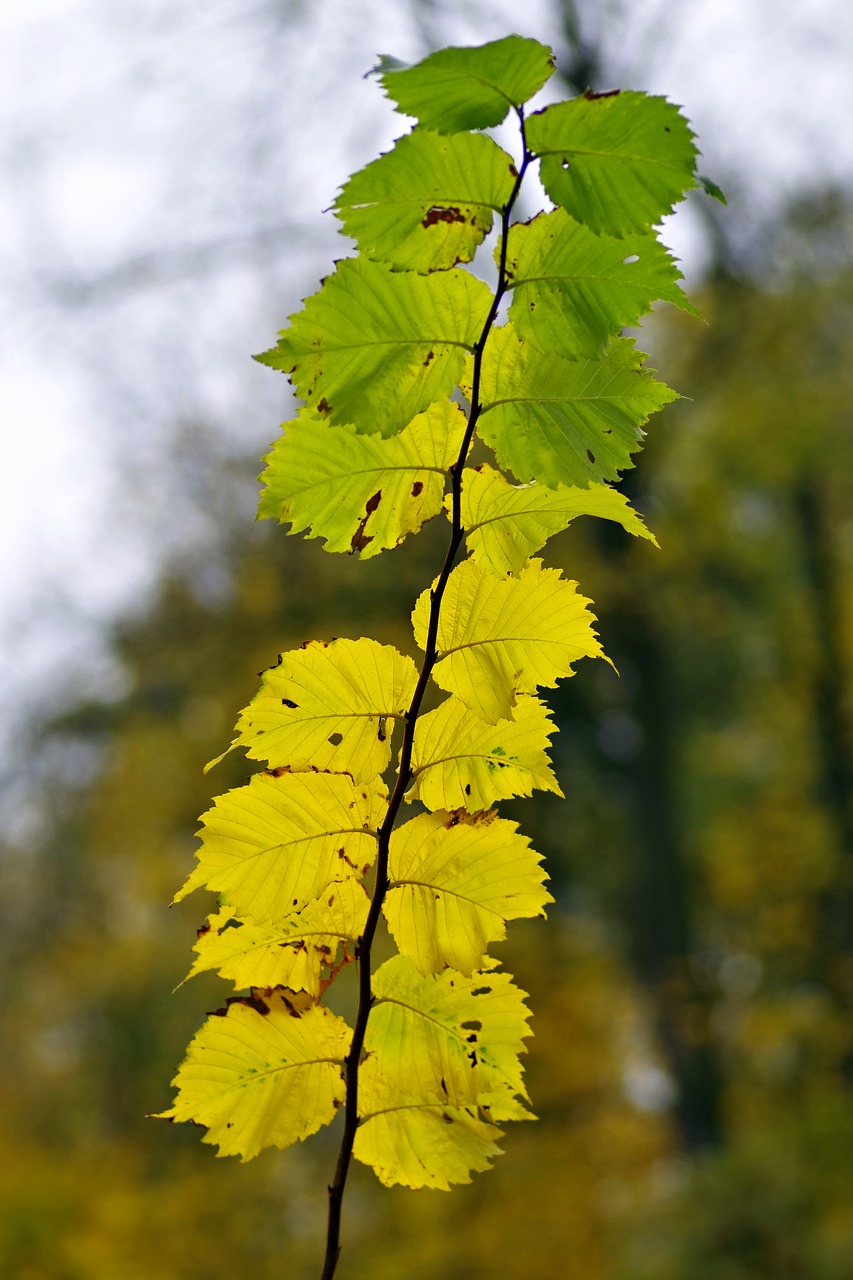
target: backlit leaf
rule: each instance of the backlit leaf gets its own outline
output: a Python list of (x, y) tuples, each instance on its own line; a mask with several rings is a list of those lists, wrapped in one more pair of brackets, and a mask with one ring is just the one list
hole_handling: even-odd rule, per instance
[(434, 973), (448, 967), (469, 975), (482, 963), (490, 942), (504, 938), (506, 920), (545, 915), (544, 907), (552, 899), (545, 889), (540, 855), (530, 848), (528, 839), (518, 833), (517, 825), (492, 811), (475, 816), (444, 812), (420, 814), (393, 833), (390, 844), (389, 874), (391, 883), (383, 910), (400, 953), (410, 958), (421, 974)]
[(333, 968), (340, 943), (355, 943), (362, 933), (369, 906), (365, 890), (359, 882), (350, 879), (331, 883), (319, 898), (312, 900), (300, 911), (285, 914), (280, 920), (261, 925), (235, 919), (231, 912), (225, 911), (210, 917), (194, 948), (198, 955), (188, 976), (215, 969), (225, 979), (233, 981), (237, 988), (284, 986), (296, 991), (306, 991), (316, 998), (322, 993), (322, 968)]
[(425, 275), (397, 270), (362, 258), (343, 260), (281, 334), (276, 348), (258, 357), (262, 362), (291, 375), (292, 385), (313, 410), (334, 424), (352, 424), (359, 432), (388, 436), (398, 432), (429, 405), (451, 394), (462, 369), (466, 352), (474, 350), (492, 301), (488, 286), (463, 269)]
[(629, 532), (657, 543), (623, 493), (600, 484), (591, 484), (587, 489), (561, 485), (554, 490), (536, 483), (518, 486), (511, 485), (502, 474), (484, 464), (475, 470), (465, 470), (462, 491), (462, 520), (472, 557), (478, 564), (499, 575), (518, 574), (530, 555), (541, 548), (551, 536), (564, 529), (578, 515), (593, 515), (618, 522)]
[(457, 458), (467, 422), (459, 406), (445, 398), (418, 415), (394, 438), (360, 434), (352, 426), (334, 427), (307, 412), (287, 425), (266, 460), (268, 464), (260, 479), (266, 484), (259, 506), (259, 518), (271, 517), (291, 524), (290, 533), (307, 532), (307, 537), (324, 537), (326, 552), (357, 552), (365, 559), (396, 546), (440, 511), (443, 498), (446, 474)]
[(363, 253), (397, 267), (425, 271), (470, 261), (492, 224), (494, 211), (500, 212), (509, 199), (517, 175), (510, 156), (487, 136), (467, 133), (445, 136), (420, 129), (398, 140), (393, 150), (383, 155), (350, 178), (342, 190), (334, 208), (346, 234), (356, 239)]
[[(572, 664), (583, 656), (604, 657), (592, 626), (595, 619), (586, 609), (590, 602), (576, 593), (576, 583), (564, 580), (558, 569), (545, 569), (540, 560), (532, 560), (518, 578), (499, 579), (470, 559), (457, 566), (450, 575), (442, 603), (437, 636), (439, 659), (432, 672), (436, 684), (459, 697), (476, 716), (493, 724), (510, 716), (518, 694), (534, 692), (538, 686), (554, 687), (558, 679), (573, 674)], [(416, 641), (423, 648), (426, 640), (431, 594), (428, 588), (418, 599), (412, 617)]]
[(460, 1108), (410, 1097), (404, 1080), (383, 1076), (374, 1057), (368, 1059), (361, 1067), (359, 1075), (360, 1122), (352, 1152), (356, 1158), (373, 1169), (384, 1185), (449, 1190), (451, 1185), (471, 1182), (471, 1173), (485, 1171), (500, 1152), (497, 1142), (503, 1131), (479, 1117), (475, 1108)]
[(259, 924), (280, 920), (290, 910), (299, 908), (325, 891), (332, 882), (352, 876), (360, 878), (372, 864), (376, 853), (375, 831), (384, 815), (386, 792), (382, 783), (355, 784), (348, 775), (315, 773), (274, 775), (264, 773), (253, 776), (248, 785), (229, 791), (215, 801), (213, 808), (202, 816), (201, 846), (197, 853), (198, 863), (174, 901), (178, 901), (200, 886), (218, 893), (221, 907)]
[(512, 35), (477, 47), (450, 47), (435, 52), (413, 66), (392, 68), (387, 62), (378, 67), (384, 89), (403, 114), (416, 117), (423, 126), (444, 133), (486, 128), (501, 123), (511, 107), (523, 104), (543, 86), (554, 70), (553, 54), (547, 47), (532, 39)]
[(547, 708), (539, 699), (525, 695), (519, 697), (513, 711), (513, 719), (489, 724), (472, 715), (465, 703), (455, 698), (447, 698), (436, 710), (419, 717), (415, 732), (412, 765), (413, 781), (408, 798), (421, 800), (430, 810), (466, 808), (470, 813), (486, 809), (495, 801), (515, 796), (529, 796), (534, 788), (562, 794), (552, 771), (547, 753), (549, 737), (556, 731)]
[(519, 481), (536, 480), (555, 489), (559, 484), (580, 485), (616, 479), (620, 471), (633, 465), (630, 455), (640, 449), (643, 425), (651, 415), (678, 395), (641, 368), (642, 356), (627, 339), (616, 339), (603, 359), (571, 361), (521, 342), (509, 325), (491, 333), (484, 355), (481, 384), (482, 411), (477, 428), (483, 439), (493, 448), (502, 467), (511, 470)]
[(239, 1155), (245, 1162), (267, 1146), (285, 1147), (330, 1123), (345, 1095), (342, 1066), (352, 1035), (345, 1021), (320, 1005), (295, 1018), (280, 993), (255, 992), (252, 998), (231, 1001), (224, 1016), (212, 1015), (196, 1035), (172, 1084), (179, 1090), (173, 1106), (158, 1117), (177, 1121), (192, 1121), (209, 1129), (202, 1141), (219, 1145), (219, 1155)]
[(408, 957), (395, 956), (377, 969), (372, 983), (374, 999), (365, 1039), (365, 1052), (376, 1056), (378, 1069), (390, 1079), (405, 1082), (404, 1092), (419, 1101), (468, 1105), (477, 1103), (479, 1096), (504, 1085), (525, 1097), (520, 1058), (524, 1039), (530, 1035), (524, 993), (514, 985), (509, 975), (488, 970), (467, 976), (449, 969), (438, 975), (421, 975)]
[(609, 340), (651, 310), (654, 301), (668, 301), (693, 314), (697, 314), (677, 283), (682, 277), (672, 257), (656, 238), (647, 234), (618, 238), (597, 234), (568, 216), (561, 208), (552, 212), (540, 214), (529, 223), (514, 225), (509, 232), (507, 268), (513, 293), (509, 315), (520, 338), (528, 338), (538, 349), (572, 357), (600, 357)]
[(413, 661), (393, 648), (368, 638), (306, 642), (300, 649), (282, 654), (278, 665), (263, 673), (261, 689), (239, 716), (234, 745), (245, 747), (249, 756), (297, 772), (310, 769), (349, 773), (357, 781), (369, 781), (380, 775), (389, 762), (394, 719), (403, 717), (411, 701), (418, 675)]
[(676, 106), (663, 98), (632, 91), (598, 95), (589, 92), (570, 101), (551, 105), (527, 118), (527, 138), (530, 149), (540, 157), (540, 177), (553, 203), (563, 205), (570, 215), (595, 231), (617, 236), (646, 231), (668, 214), (686, 191), (696, 185), (694, 135)]

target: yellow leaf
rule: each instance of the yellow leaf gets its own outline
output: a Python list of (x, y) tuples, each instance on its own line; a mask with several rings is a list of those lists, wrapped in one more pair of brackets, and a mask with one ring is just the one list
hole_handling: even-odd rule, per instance
[[(578, 515), (593, 515), (619, 522), (629, 532), (658, 544), (623, 494), (602, 484), (592, 484), (587, 488), (559, 485), (554, 490), (537, 483), (513, 486), (501, 474), (485, 464), (474, 470), (465, 470), (462, 491), (462, 520), (472, 557), (478, 564), (500, 575), (517, 575), (531, 554), (540, 549), (552, 535), (564, 529)], [(448, 498), (444, 507), (451, 512)]]
[(501, 1152), (496, 1143), (503, 1131), (479, 1118), (475, 1109), (456, 1108), (442, 1103), (413, 1100), (401, 1088), (402, 1082), (385, 1078), (378, 1069), (375, 1059), (368, 1059), (359, 1070), (360, 1120), (352, 1153), (362, 1162), (372, 1167), (383, 1185), (449, 1190), (451, 1185), (471, 1182), (471, 1172), (480, 1172), (490, 1167), (492, 1159)]
[(412, 660), (391, 647), (363, 637), (359, 640), (313, 641), (282, 655), (278, 665), (263, 673), (262, 688), (239, 716), (234, 746), (244, 746), (250, 758), (266, 760), (273, 767), (287, 766), (291, 771), (320, 770), (349, 773), (358, 782), (374, 780), (388, 765), (394, 720), (407, 712), (418, 676)]
[(287, 425), (266, 460), (267, 466), (261, 477), (266, 486), (259, 505), (259, 518), (271, 517), (291, 524), (290, 533), (308, 530), (308, 537), (324, 537), (326, 552), (359, 552), (364, 560), (402, 542), (441, 510), (447, 472), (457, 458), (467, 422), (459, 406), (443, 398), (418, 415), (394, 438), (358, 433), (352, 425), (333, 427), (307, 410)]
[(414, 1100), (464, 1106), (478, 1103), (479, 1098), (505, 1086), (526, 1097), (519, 1058), (528, 1031), (524, 995), (507, 974), (485, 971), (466, 976), (449, 969), (436, 976), (420, 974), (410, 959), (397, 955), (379, 967), (372, 981), (374, 1000), (365, 1040), (365, 1050), (376, 1057), (379, 1069), (390, 1081), (399, 1083), (403, 1093)]
[(333, 881), (364, 875), (377, 854), (375, 832), (385, 812), (386, 790), (382, 783), (356, 785), (348, 775), (283, 773), (279, 776), (263, 773), (254, 776), (246, 786), (229, 791), (215, 801), (214, 807), (203, 816), (198, 863), (174, 901), (203, 886), (220, 894), (220, 905), (238, 916), (259, 924), (278, 920), (289, 911), (319, 896)]
[(227, 910), (210, 917), (194, 948), (198, 955), (188, 977), (209, 970), (217, 970), (222, 978), (233, 981), (237, 988), (283, 986), (318, 997), (322, 991), (322, 968), (333, 968), (340, 943), (356, 943), (363, 930), (369, 907), (367, 893), (359, 882), (350, 879), (331, 883), (320, 897), (309, 902), (301, 911), (289, 913), (279, 922), (261, 925), (236, 919)]
[(518, 833), (517, 825), (491, 811), (474, 817), (461, 813), (420, 814), (393, 833), (390, 844), (389, 873), (391, 883), (383, 911), (400, 952), (410, 958), (421, 974), (436, 973), (448, 966), (469, 976), (482, 962), (490, 942), (504, 938), (506, 920), (545, 915), (545, 904), (553, 900), (545, 889), (540, 855), (530, 848), (529, 840)]
[(547, 751), (550, 736), (556, 731), (547, 708), (538, 698), (524, 695), (516, 703), (513, 720), (504, 720), (492, 725), (472, 716), (466, 705), (456, 698), (449, 698), (436, 709), (419, 718), (416, 726), (412, 762), (413, 780), (408, 799), (419, 799), (430, 809), (466, 809), (473, 812), (489, 808), (494, 801), (515, 796), (529, 796), (534, 788), (562, 794), (550, 766)]
[(285, 1147), (310, 1135), (332, 1120), (345, 1095), (342, 1066), (352, 1035), (344, 1020), (319, 1005), (295, 1017), (280, 992), (254, 992), (252, 997), (232, 1001), (224, 1015), (212, 1015), (193, 1040), (172, 1084), (179, 1090), (173, 1106), (156, 1118), (194, 1122), (209, 1129), (202, 1141), (220, 1146), (219, 1155), (239, 1155), (245, 1162), (267, 1146)]
[[(517, 579), (498, 579), (469, 559), (456, 567), (450, 576), (439, 616), (437, 644), (440, 657), (432, 673), (437, 685), (459, 697), (474, 714), (493, 724), (510, 716), (518, 694), (534, 692), (537, 686), (555, 687), (558, 678), (573, 674), (572, 664), (583, 656), (604, 657), (592, 625), (595, 619), (586, 609), (590, 602), (576, 593), (576, 583), (564, 580), (559, 570), (543, 568), (541, 560), (533, 559)], [(425, 648), (432, 590), (428, 589), (418, 599), (412, 617), (416, 642)]]

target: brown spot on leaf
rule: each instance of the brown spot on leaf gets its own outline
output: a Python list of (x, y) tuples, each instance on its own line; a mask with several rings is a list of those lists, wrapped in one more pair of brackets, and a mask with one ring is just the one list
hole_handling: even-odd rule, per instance
[(341, 744), (343, 740), (343, 734), (336, 732), (329, 736), (328, 743), (333, 746), (337, 746)]
[(448, 224), (465, 222), (465, 217), (458, 207), (436, 206), (431, 207), (423, 219), (421, 224), (425, 229), (442, 222)]
[(210, 932), (211, 926), (209, 921), (206, 921), (201, 927), (197, 929), (197, 937), (200, 938), (204, 936)]
[(618, 96), (620, 92), (619, 88), (607, 91), (596, 92), (588, 88), (583, 95), (587, 100), (595, 100)]
[(423, 483), (420, 481), (415, 481), (412, 487), (411, 494), (412, 497), (415, 498), (419, 496), (423, 490)]
[(324, 414), (328, 414), (330, 411), (330, 407), (324, 395), (317, 403), (316, 408), (319, 413)]
[(382, 491), (378, 490), (368, 501), (365, 508), (365, 513), (351, 539), (351, 552), (362, 551), (373, 539), (373, 535), (365, 535), (364, 531), (369, 517), (377, 508), (382, 498)]
[(488, 986), (484, 986), (473, 989), (471, 993), (474, 996), (482, 995), (491, 993), (492, 988)]
[(589, 460), (591, 464), (595, 464), (596, 461), (595, 456), (591, 450), (587, 449), (586, 453)]
[(423, 367), (428, 367), (430, 363), (434, 358), (434, 352), (430, 351), (423, 362)]

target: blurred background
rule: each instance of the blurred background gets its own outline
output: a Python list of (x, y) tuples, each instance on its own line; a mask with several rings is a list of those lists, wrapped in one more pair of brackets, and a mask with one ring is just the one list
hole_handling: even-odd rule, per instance
[(514, 925), (503, 953), (536, 1010), (528, 1079), (540, 1123), (509, 1131), (496, 1169), (451, 1194), (384, 1190), (358, 1166), (348, 1192), (342, 1277), (668, 1280), (848, 1280), (853, 1273), (853, 437), (853, 8), (843, 0), (526, 0), (393, 0), (8, 0), (0, 14), (0, 377), (5, 417), (0, 499), (2, 778), (0, 785), (0, 1275), (15, 1280), (266, 1280), (315, 1276), (338, 1131), (242, 1166), (200, 1145), (198, 1130), (145, 1119), (169, 1103), (169, 1079), (201, 1017), (228, 993), (212, 976), (180, 988), (205, 900), (166, 907), (191, 865), (197, 815), (247, 768), (232, 756), (208, 779), (201, 774), (277, 653), (308, 638), (367, 633), (410, 650), (407, 611), (435, 568), (434, 533), (364, 565), (253, 522), (259, 460), (291, 406), (286, 380), (251, 362), (348, 246), (327, 210), (341, 182), (406, 128), (366, 73), (381, 51), (412, 61), (446, 43), (478, 43), (518, 30), (556, 49), (554, 96), (618, 86), (661, 92), (683, 105), (729, 208), (692, 198), (666, 229), (707, 325), (661, 310), (643, 333), (654, 363), (685, 398), (651, 423), (648, 446), (624, 485), (657, 534), (662, 550), (580, 520), (547, 551), (595, 601), (603, 644), (621, 673), (588, 662), (550, 698), (561, 726), (554, 759), (566, 795), (504, 806), (547, 856), (555, 902), (548, 924)]

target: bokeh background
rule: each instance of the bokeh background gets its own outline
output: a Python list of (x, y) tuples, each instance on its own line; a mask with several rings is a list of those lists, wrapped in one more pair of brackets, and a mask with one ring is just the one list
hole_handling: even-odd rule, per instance
[(0, 509), (2, 771), (0, 873), (0, 1273), (11, 1280), (299, 1280), (316, 1275), (337, 1132), (242, 1166), (199, 1144), (199, 1131), (145, 1119), (169, 1103), (169, 1081), (189, 1036), (228, 991), (212, 977), (180, 988), (204, 900), (166, 907), (191, 865), (197, 815), (247, 768), (232, 757), (210, 778), (200, 774), (276, 653), (307, 638), (367, 633), (410, 649), (406, 615), (435, 564), (431, 534), (365, 565), (253, 522), (258, 461), (290, 409), (286, 380), (250, 362), (348, 246), (327, 210), (340, 183), (406, 127), (365, 73), (382, 51), (413, 60), (446, 43), (476, 43), (518, 30), (555, 47), (560, 97), (590, 87), (647, 88), (681, 102), (700, 136), (704, 169), (728, 192), (728, 209), (692, 198), (666, 228), (707, 324), (661, 310), (644, 331), (654, 362), (685, 397), (652, 423), (647, 448), (625, 486), (657, 534), (661, 551), (581, 520), (547, 552), (595, 599), (603, 642), (621, 674), (589, 662), (550, 699), (561, 726), (554, 761), (566, 795), (505, 806), (547, 856), (556, 901), (548, 924), (515, 925), (503, 952), (536, 1010), (528, 1077), (540, 1123), (511, 1130), (496, 1169), (451, 1194), (386, 1191), (356, 1167), (346, 1209), (343, 1277), (627, 1280), (848, 1280), (853, 1273), (853, 422), (853, 10), (846, 0), (526, 0), (310, 0), (7, 0), (0, 14), (0, 386), (4, 403)]

